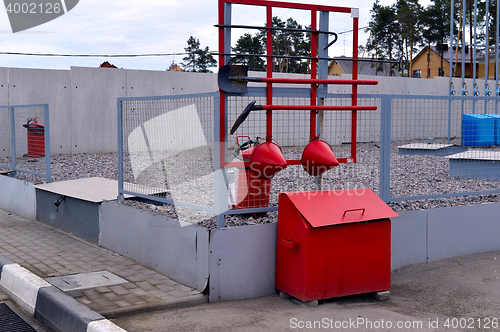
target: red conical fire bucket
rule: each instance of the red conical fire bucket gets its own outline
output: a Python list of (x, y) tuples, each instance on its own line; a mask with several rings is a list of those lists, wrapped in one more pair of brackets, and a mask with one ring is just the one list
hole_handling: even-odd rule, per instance
[(321, 175), (322, 173), (331, 169), (334, 167), (339, 165), (339, 163), (335, 156), (331, 147), (328, 143), (322, 140), (317, 139), (310, 142), (305, 148), (302, 155), (301, 163), (305, 171), (311, 175), (316, 176)]
[(254, 174), (259, 178), (265, 180), (270, 179), (277, 173), (287, 167), (287, 163), (283, 155), (281, 148), (276, 144), (272, 142), (266, 142), (256, 146), (250, 158), (250, 167)]

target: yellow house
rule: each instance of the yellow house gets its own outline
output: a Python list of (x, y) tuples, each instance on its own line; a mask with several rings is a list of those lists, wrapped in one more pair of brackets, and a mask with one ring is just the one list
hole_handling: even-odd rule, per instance
[[(493, 80), (495, 79), (495, 71), (496, 63), (495, 65), (496, 58), (494, 52), (493, 52), (489, 54), (488, 63), (488, 79)], [(476, 60), (478, 64), (477, 70), (477, 74), (478, 78), (484, 78), (485, 76), (485, 68), (486, 60), (484, 54), (483, 56), (476, 58)], [(499, 67), (496, 72), (500, 73)]]
[[(371, 58), (363, 58), (364, 61), (358, 61), (358, 75), (385, 76), (401, 76), (394, 68), (391, 69), (390, 63), (373, 62)], [(328, 75), (333, 76), (340, 76), (343, 74), (352, 74), (352, 57), (341, 56), (330, 62), (328, 70)], [(392, 69), (392, 75), (389, 74)]]
[[(448, 45), (444, 45), (445, 49), (443, 51), (443, 60), (441, 63), (441, 51), (436, 48), (435, 46), (425, 47), (412, 59), (412, 77), (419, 78), (431, 78), (439, 76), (449, 77), (449, 69), (450, 51)], [(456, 77), (461, 77), (462, 73), (462, 51), (460, 47), (458, 51), (454, 48), (452, 56), (452, 60), (456, 65), (453, 76)], [(463, 75), (467, 78), (471, 78), (471, 63), (468, 48), (465, 49), (464, 66), (465, 71)], [(476, 71), (478, 67), (476, 58)], [(442, 62), (442, 72), (440, 72), (441, 64)], [(484, 76), (484, 65), (483, 67), (483, 78)], [(478, 72), (476, 72), (476, 76), (478, 76)]]

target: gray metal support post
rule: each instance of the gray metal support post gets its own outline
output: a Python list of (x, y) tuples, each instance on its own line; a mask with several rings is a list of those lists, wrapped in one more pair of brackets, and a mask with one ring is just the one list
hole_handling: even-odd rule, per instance
[[(226, 158), (226, 152), (227, 132), (225, 135), (224, 142), (220, 142), (220, 102), (219, 98), (214, 98), (214, 135), (216, 144), (214, 161), (215, 175), (215, 208), (217, 216), (217, 227), (222, 229), (225, 225), (225, 213), (228, 208), (228, 180), (227, 171), (225, 168), (221, 168), (219, 157), (222, 149), (224, 154), (224, 158)], [(224, 33), (224, 48), (223, 53), (231, 53), (231, 28), (225, 28)], [(230, 3), (224, 3), (224, 25), (231, 25), (231, 19), (232, 7)], [(227, 107), (228, 99), (226, 95), (224, 95), (225, 101), (225, 117), (227, 120)], [(225, 56), (224, 60), (225, 64), (229, 62), (231, 56)]]
[[(231, 28), (224, 28), (224, 48), (223, 53), (231, 54)], [(232, 4), (230, 3), (225, 3), (224, 6), (224, 24), (227, 25), (231, 25), (232, 17), (231, 18), (232, 10)], [(225, 63), (223, 64), (227, 64), (230, 60), (232, 56), (225, 56)]]
[[(499, 85), (499, 79), (498, 75), (499, 67), (499, 51), (498, 47), (495, 47), (495, 97), (496, 97), (500, 96)], [(496, 24), (496, 41), (495, 45), (499, 45), (500, 29), (500, 28), (499, 24)], [(497, 4), (496, 9), (496, 22), (499, 22), (500, 16), (500, 8)], [(495, 114), (498, 114), (498, 98), (495, 98)]]
[(225, 225), (225, 213), (228, 208), (228, 179), (227, 170), (221, 166), (219, 157), (222, 149), (225, 154), (225, 146), (224, 142), (220, 142), (220, 118), (219, 114), (220, 102), (220, 97), (214, 97), (214, 142), (215, 140), (214, 149), (214, 159), (215, 181), (214, 185), (215, 187), (215, 209), (217, 217), (217, 227), (222, 229)]
[(380, 144), (380, 191), (379, 196), (383, 201), (388, 202), (390, 198), (390, 165), (391, 133), (391, 98), (387, 96), (383, 96), (381, 99), (381, 121)]
[[(489, 78), (489, 49), (490, 51), (489, 44), (489, 23), (487, 23), (485, 27), (485, 36), (486, 34), (485, 41), (485, 83), (484, 81), (485, 96), (488, 96), (489, 90), (488, 80)], [(486, 3), (486, 12), (485, 14), (486, 22), (489, 22), (489, 0), (487, 0)], [(485, 101), (484, 106), (484, 112), (486, 115), (487, 111), (487, 104)]]
[[(318, 45), (319, 49), (319, 53), (318, 54), (320, 58), (328, 58), (328, 49), (324, 49), (325, 46), (328, 45), (328, 34), (319, 34), (319, 41)], [(320, 11), (319, 16), (319, 31), (329, 31), (329, 12), (324, 11)], [(328, 79), (328, 60), (318, 60), (318, 79)], [(325, 96), (328, 92), (328, 85), (324, 84), (317, 89), (317, 94), (316, 99), (318, 104), (324, 104)], [(316, 121), (317, 135), (319, 136), (322, 131), (322, 120), (324, 117), (324, 111), (319, 111), (319, 116), (316, 117)], [(316, 190), (321, 190), (320, 180), (320, 176), (315, 176), (315, 186)]]
[(123, 126), (122, 128), (123, 122), (123, 101), (119, 99), (117, 101), (117, 134), (118, 132), (117, 143), (118, 171), (118, 195), (117, 199), (119, 203), (124, 201), (123, 188)]
[[(450, 47), (449, 51), (450, 55), (449, 66), (449, 95), (452, 95), (452, 90), (456, 92), (453, 85), (453, 57), (454, 35), (454, 12), (455, 11), (451, 10), (450, 33)], [(448, 144), (452, 143), (451, 142), (451, 113), (452, 101), (450, 98), (449, 102), (448, 113)], [(454, 8), (454, 0), (451, 0), (451, 8)], [(444, 72), (444, 67), (443, 70)]]
[(49, 104), (45, 104), (44, 107), (44, 129), (45, 151), (45, 159), (46, 175), (47, 183), (51, 183), (51, 156), (50, 143), (51, 145), (50, 137), (51, 129), (50, 131), (49, 109)]
[[(328, 58), (328, 49), (323, 49), (328, 43), (328, 34), (319, 34), (319, 58)], [(319, 17), (319, 31), (329, 31), (329, 12), (321, 11)], [(328, 60), (318, 60), (318, 79), (328, 79)], [(318, 93), (327, 93), (327, 85), (321, 85), (319, 90), (318, 88)], [(320, 96), (317, 96), (318, 101)]]
[(10, 116), (11, 122), (10, 120), (11, 128), (11, 160), (13, 172), (13, 176), (17, 174), (16, 168), (17, 170), (17, 154), (16, 147), (15, 126), (15, 116), (14, 107), (9, 108), (10, 112)]

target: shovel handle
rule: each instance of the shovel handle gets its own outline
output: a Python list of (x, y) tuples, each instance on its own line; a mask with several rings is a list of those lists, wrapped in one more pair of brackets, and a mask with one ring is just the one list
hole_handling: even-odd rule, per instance
[(346, 218), (345, 217), (348, 212), (361, 211), (362, 211), (362, 215), (364, 215), (365, 211), (365, 208), (358, 208), (354, 209), (350, 209), (346, 210), (345, 211), (342, 218)]

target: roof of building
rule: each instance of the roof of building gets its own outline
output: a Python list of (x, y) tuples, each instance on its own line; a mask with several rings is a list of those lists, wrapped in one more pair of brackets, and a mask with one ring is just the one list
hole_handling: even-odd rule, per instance
[[(370, 58), (360, 58), (364, 61), (358, 61), (358, 74), (362, 75), (383, 76), (389, 76), (390, 70), (392, 70), (392, 76), (401, 76), (394, 68), (390, 69), (391, 67), (390, 63), (377, 62), (369, 61), (374, 59)], [(344, 73), (348, 74), (352, 74), (352, 57), (346, 57), (343, 56), (332, 61), (331, 65), (333, 65), (334, 61), (340, 66)], [(345, 60), (341, 59), (345, 58)]]
[[(453, 58), (452, 57), (453, 62), (462, 62), (462, 47), (458, 46), (458, 52), (456, 47), (454, 47), (452, 53), (449, 48), (448, 45), (444, 45), (443, 55), (443, 59), (447, 61), (449, 63), (450, 58), (450, 54)], [(463, 50), (465, 55), (464, 59), (464, 63), (470, 63), (471, 61), (470, 62), (469, 48), (467, 47)], [(413, 59), (415, 59), (420, 56), (427, 51), (428, 47), (429, 46), (425, 46)], [(437, 49), (437, 47), (435, 46), (430, 46), (430, 49), (434, 52), (439, 55), (441, 55), (441, 50)], [(480, 52), (476, 53), (476, 60), (478, 59), (480, 55), (479, 53)]]
[(104, 62), (100, 64), (102, 65), (98, 66), (101, 68), (119, 68), (117, 67), (116, 66), (112, 64), (107, 61)]

